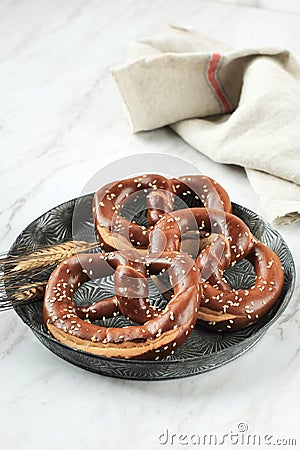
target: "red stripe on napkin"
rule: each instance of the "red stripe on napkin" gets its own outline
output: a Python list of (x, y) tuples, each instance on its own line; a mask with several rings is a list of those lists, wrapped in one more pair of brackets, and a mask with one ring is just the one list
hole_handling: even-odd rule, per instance
[(218, 53), (213, 53), (210, 60), (207, 73), (207, 77), (216, 95), (222, 104), (225, 113), (231, 112), (232, 111), (232, 107), (226, 97), (216, 77), (217, 72), (219, 69), (219, 64), (221, 59), (221, 55)]

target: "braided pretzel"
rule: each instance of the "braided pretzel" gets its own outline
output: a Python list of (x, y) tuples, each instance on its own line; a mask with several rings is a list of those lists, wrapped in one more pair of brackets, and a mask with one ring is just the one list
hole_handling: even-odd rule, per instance
[[(175, 179), (168, 179), (159, 175), (151, 174), (110, 183), (104, 186), (95, 193), (93, 204), (93, 213), (95, 225), (102, 246), (106, 251), (126, 249), (134, 247), (145, 252), (149, 243), (149, 234), (158, 220), (165, 214), (172, 211), (174, 206), (174, 195), (183, 195), (194, 194), (195, 198), (200, 200), (205, 207), (210, 207), (231, 212), (231, 203), (227, 193), (217, 182), (206, 176), (188, 176)], [(121, 215), (122, 208), (130, 201), (134, 203), (144, 197), (146, 197), (149, 227), (145, 227), (127, 219)]]
[[(58, 340), (71, 347), (99, 355), (121, 358), (146, 359), (158, 359), (173, 353), (176, 347), (182, 344), (193, 330), (196, 320), (202, 289), (198, 282), (199, 276), (199, 270), (188, 255), (180, 253), (166, 253), (156, 258), (135, 255), (115, 252), (100, 254), (81, 254), (66, 260), (57, 267), (51, 275), (46, 289), (43, 310), (44, 319), (50, 333)], [(98, 278), (112, 274), (116, 268), (115, 287), (115, 296), (108, 300), (101, 306), (101, 302), (86, 311), (82, 308), (76, 308), (73, 301), (74, 291), (91, 276)], [(155, 275), (167, 269), (174, 291), (174, 295), (164, 310), (160, 311), (150, 307), (147, 297), (147, 270)], [(87, 314), (92, 319), (102, 317), (103, 313), (111, 314), (116, 310), (135, 315), (135, 320), (141, 324), (123, 328), (103, 327), (84, 321), (81, 317)], [(192, 267), (186, 273), (183, 267)]]
[[(219, 233), (200, 253), (197, 259), (197, 263), (201, 271), (201, 276), (203, 280), (203, 292), (198, 317), (202, 322), (220, 331), (225, 330), (235, 330), (243, 328), (253, 323), (268, 312), (275, 304), (281, 293), (284, 281), (283, 269), (277, 255), (253, 236), (244, 222), (236, 216), (227, 213), (223, 214), (218, 210), (199, 208), (193, 208), (189, 210), (194, 216), (197, 225), (208, 234)], [(167, 215), (158, 222), (150, 235), (150, 251), (159, 252), (165, 250), (179, 251), (180, 246), (180, 239), (184, 233), (191, 230), (191, 214), (187, 215), (185, 209)], [(224, 270), (245, 257), (253, 263), (256, 274), (255, 284), (249, 289), (231, 289), (223, 275)]]

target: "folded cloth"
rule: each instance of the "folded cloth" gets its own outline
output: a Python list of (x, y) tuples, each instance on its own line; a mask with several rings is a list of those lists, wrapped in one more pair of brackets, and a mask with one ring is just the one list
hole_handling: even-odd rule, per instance
[(300, 66), (292, 54), (286, 50), (273, 48), (232, 50), (223, 43), (212, 40), (193, 30), (172, 26), (167, 30), (151, 38), (140, 40), (131, 44), (128, 53), (128, 62), (124, 65), (111, 69), (126, 107), (133, 132), (149, 130), (168, 125), (189, 144), (217, 162), (244, 166), (250, 182), (265, 206), (268, 217), (276, 225), (300, 220)]

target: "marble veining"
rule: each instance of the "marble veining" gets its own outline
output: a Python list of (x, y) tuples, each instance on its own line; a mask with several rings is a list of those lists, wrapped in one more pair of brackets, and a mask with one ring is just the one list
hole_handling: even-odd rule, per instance
[[(1, 176), (0, 231), (1, 251), (6, 251), (25, 226), (48, 209), (78, 195), (97, 169), (123, 156), (149, 152), (166, 153), (184, 158), (223, 184), (233, 200), (263, 215), (264, 211), (246, 178), (242, 168), (218, 165), (192, 149), (167, 128), (137, 135), (130, 134), (123, 113), (123, 107), (109, 70), (113, 66), (123, 62), (127, 44), (130, 40), (150, 35), (171, 23), (190, 25), (235, 47), (262, 45), (288, 47), (300, 58), (300, 16), (208, 1), (196, 0), (153, 1), (111, 0), (24, 1), (2, 0), (0, 6), (1, 39), (0, 44), (0, 124)], [(0, 314), (0, 422), (1, 450), (81, 448), (98, 449), (133, 448), (157, 449), (162, 447), (183, 448), (180, 443), (162, 445), (158, 438), (168, 429), (170, 433), (199, 434), (236, 432), (240, 423), (247, 424), (249, 433), (267, 434), (282, 438), (300, 438), (297, 418), (299, 414), (300, 339), (299, 282), (290, 305), (283, 315), (252, 350), (235, 361), (215, 371), (187, 379), (159, 382), (134, 382), (108, 378), (86, 372), (68, 364), (46, 350), (12, 311)], [(280, 231), (292, 251), (298, 272), (300, 268), (299, 224), (283, 227)]]

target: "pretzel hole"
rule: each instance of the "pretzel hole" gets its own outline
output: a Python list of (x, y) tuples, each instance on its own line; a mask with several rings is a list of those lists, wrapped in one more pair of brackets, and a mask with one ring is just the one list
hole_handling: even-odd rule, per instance
[(133, 222), (141, 226), (149, 227), (148, 219), (147, 214), (147, 199), (146, 201), (147, 194), (143, 191), (139, 191), (134, 195), (133, 195), (131, 199), (123, 203), (123, 207), (120, 211), (120, 215), (129, 221)]
[[(178, 195), (175, 197), (174, 206), (174, 210), (184, 209), (189, 208), (204, 207), (204, 205), (202, 201), (198, 198), (197, 198), (196, 194), (192, 192), (193, 193), (186, 195), (182, 194)], [(186, 207), (182, 207), (183, 203), (185, 203)]]
[[(121, 216), (130, 221), (133, 221), (140, 226), (149, 227), (149, 224), (147, 214), (148, 211), (147, 206), (147, 196), (148, 194), (143, 191), (138, 191), (138, 194), (135, 195), (133, 199), (126, 201), (120, 211)], [(204, 207), (204, 205), (199, 198), (195, 198), (195, 194), (187, 194), (186, 196), (182, 194), (174, 197), (174, 204), (173, 211), (195, 207)], [(162, 214), (164, 213), (162, 210)]]
[(256, 274), (253, 266), (251, 262), (246, 259), (243, 259), (235, 264), (235, 265), (230, 267), (224, 271), (223, 275), (226, 280), (232, 289), (250, 289), (255, 283), (256, 278)]
[[(101, 301), (114, 296), (114, 275), (108, 276), (100, 279), (89, 281), (81, 285), (74, 294), (74, 306), (87, 307), (98, 301)], [(137, 325), (137, 323), (127, 318), (120, 313), (118, 313), (110, 317), (106, 317), (98, 320), (91, 320), (95, 325), (109, 327), (118, 327), (120, 328), (132, 325)], [(156, 307), (158, 311), (165, 309), (168, 302), (160, 292), (151, 277), (148, 278), (149, 300), (149, 305)]]

